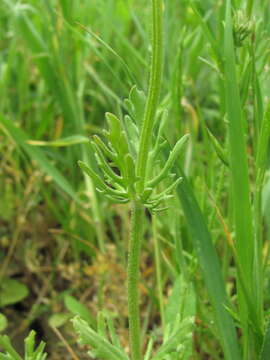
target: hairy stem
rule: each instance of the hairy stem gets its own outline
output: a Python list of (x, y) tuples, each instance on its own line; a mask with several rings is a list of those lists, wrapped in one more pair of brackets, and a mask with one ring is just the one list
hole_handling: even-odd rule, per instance
[[(162, 34), (163, 30), (162, 21), (162, 0), (152, 0), (152, 53), (150, 77), (148, 93), (140, 136), (138, 157), (136, 165), (136, 170), (137, 174), (140, 179), (138, 185), (137, 192), (142, 193), (145, 186), (147, 166), (147, 162), (152, 132), (160, 93), (162, 73)], [(128, 301), (129, 323), (129, 332), (131, 356), (131, 360), (142, 360), (140, 335), (139, 296), (138, 288), (139, 274), (140, 252), (143, 233), (144, 213), (144, 206), (135, 199), (133, 199), (132, 206), (131, 233), (129, 247), (128, 272)]]
[(163, 51), (163, 39), (162, 32), (163, 34), (162, 7), (162, 0), (152, 0), (152, 54), (150, 76), (148, 93), (140, 138), (139, 147), (139, 151), (137, 163), (137, 174), (140, 179), (138, 186), (139, 193), (143, 192), (146, 178), (147, 160), (149, 149), (151, 136), (155, 118), (159, 97), (161, 85), (162, 73)]
[(163, 330), (165, 330), (165, 323), (164, 304), (163, 297), (162, 282), (161, 267), (161, 263), (160, 254), (161, 256), (158, 234), (157, 215), (155, 214), (152, 216), (153, 230), (154, 247), (155, 251), (155, 263), (156, 271), (157, 287), (158, 291), (159, 305), (161, 322)]
[(144, 212), (144, 208), (141, 204), (134, 201), (132, 204), (132, 209), (131, 228), (129, 248), (128, 269), (128, 304), (129, 326), (129, 333), (131, 356), (131, 360), (141, 360), (142, 358), (141, 352), (140, 329), (139, 302), (139, 293), (138, 289), (139, 277), (140, 252), (143, 233)]

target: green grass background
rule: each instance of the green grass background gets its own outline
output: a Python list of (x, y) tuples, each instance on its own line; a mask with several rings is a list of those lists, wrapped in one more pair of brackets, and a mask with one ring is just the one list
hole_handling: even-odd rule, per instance
[[(9, 319), (10, 334), (22, 334), (30, 327), (42, 328), (39, 333), (48, 343), (51, 358), (65, 347), (60, 340), (56, 345), (50, 325), (55, 323), (73, 345), (74, 340), (68, 319), (70, 313), (80, 313), (78, 303), (69, 305), (70, 295), (79, 300), (92, 324), (98, 311), (105, 307), (111, 311), (121, 329), (123, 344), (126, 336), (126, 310), (122, 312), (117, 303), (125, 300), (124, 274), (126, 260), (129, 206), (113, 205), (99, 195), (88, 178), (84, 178), (77, 165), (78, 160), (93, 162), (87, 138), (105, 129), (104, 112), (109, 111), (121, 116), (126, 112), (124, 101), (133, 85), (147, 91), (150, 52), (150, 3), (144, 0), (84, 0), (34, 1), (0, 0), (0, 6), (0, 195), (0, 279), (17, 278), (28, 287), (30, 300), (22, 300), (21, 310), (3, 306), (1, 310)], [(159, 337), (160, 314), (168, 317), (168, 299), (172, 289), (180, 287), (178, 299), (182, 314), (194, 315), (196, 323), (186, 357), (196, 359), (221, 359), (224, 353), (227, 359), (259, 359), (262, 347), (269, 311), (269, 239), (268, 235), (270, 198), (269, 161), (269, 81), (270, 9), (268, 0), (232, 1), (232, 13), (229, 2), (165, 0), (164, 4), (165, 36), (164, 72), (160, 109), (167, 109), (169, 118), (165, 134), (172, 144), (185, 133), (191, 133), (191, 139), (175, 170), (186, 176), (168, 210), (157, 217), (157, 222), (149, 222), (143, 251), (142, 278), (142, 304), (144, 323), (143, 337), (147, 338), (148, 328), (154, 329)], [(237, 48), (232, 32), (237, 30), (236, 13), (239, 9), (247, 17), (241, 20), (244, 27), (251, 20), (251, 31)]]

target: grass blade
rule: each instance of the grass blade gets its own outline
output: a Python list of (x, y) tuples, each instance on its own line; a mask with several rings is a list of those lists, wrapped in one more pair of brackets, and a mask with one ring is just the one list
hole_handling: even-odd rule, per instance
[(267, 325), (267, 326), (264, 338), (260, 360), (268, 360), (270, 357), (270, 320)]
[(182, 185), (177, 187), (177, 194), (181, 202), (193, 243), (203, 275), (203, 276), (208, 292), (214, 310), (221, 343), (223, 348), (226, 360), (240, 360), (241, 358), (237, 342), (235, 326), (231, 317), (225, 307), (228, 306), (228, 299), (226, 294), (224, 280), (222, 275), (219, 261), (209, 232), (203, 215), (196, 200), (191, 187), (182, 171), (178, 171), (178, 175), (183, 177)]
[(76, 201), (78, 202), (79, 200), (75, 191), (70, 183), (66, 179), (58, 170), (55, 166), (50, 163), (44, 154), (41, 150), (28, 144), (27, 145), (28, 138), (27, 134), (23, 130), (18, 128), (9, 120), (0, 114), (0, 123), (8, 132), (11, 137), (17, 144), (20, 147), (25, 151), (32, 160), (35, 160), (42, 170), (47, 174), (52, 177), (56, 184), (67, 194)]
[[(225, 62), (225, 80), (226, 106), (228, 121), (230, 166), (231, 174), (232, 198), (234, 213), (234, 222), (236, 237), (236, 247), (237, 257), (245, 278), (243, 279), (246, 289), (254, 296), (250, 297), (256, 302), (255, 308), (258, 311), (256, 325), (256, 332), (260, 335), (262, 326), (259, 313), (262, 306), (259, 302), (260, 296), (259, 283), (254, 278), (253, 271), (255, 246), (252, 210), (251, 205), (247, 155), (244, 127), (244, 119), (241, 107), (241, 102), (237, 76), (236, 56), (233, 37), (231, 0), (227, 0), (225, 31), (225, 44), (224, 48)], [(246, 343), (244, 346), (246, 353), (251, 345), (250, 338), (248, 341), (248, 320), (252, 314), (247, 313), (252, 310), (249, 309), (239, 281), (238, 282), (239, 286), (238, 293), (238, 301), (241, 321), (244, 328), (244, 340)]]

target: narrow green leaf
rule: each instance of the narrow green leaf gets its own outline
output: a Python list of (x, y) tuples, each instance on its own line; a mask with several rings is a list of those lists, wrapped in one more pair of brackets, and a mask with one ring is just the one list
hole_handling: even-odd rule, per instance
[(189, 134), (186, 134), (176, 143), (172, 151), (171, 151), (167, 161), (164, 166), (160, 173), (155, 178), (151, 180), (147, 183), (147, 187), (153, 187), (157, 185), (159, 183), (166, 177), (167, 177), (169, 172), (173, 166), (180, 154), (184, 146), (187, 142), (189, 138)]
[(177, 172), (178, 176), (182, 176), (183, 180), (181, 186), (177, 187), (177, 193), (182, 205), (185, 216), (201, 270), (202, 270), (202, 274), (214, 311), (217, 328), (218, 328), (219, 338), (223, 348), (226, 360), (241, 360), (240, 352), (237, 342), (236, 331), (234, 323), (230, 315), (224, 306), (229, 306), (229, 303), (225, 289), (225, 285), (221, 270), (220, 263), (209, 232), (206, 223), (205, 219), (197, 202), (191, 187), (182, 171), (178, 168)]
[(35, 160), (43, 171), (48, 175), (52, 177), (52, 178), (59, 187), (72, 198), (79, 203), (79, 200), (75, 191), (71, 185), (68, 181), (59, 171), (54, 165), (52, 165), (41, 150), (37, 148), (34, 148), (26, 143), (29, 139), (26, 133), (21, 129), (15, 126), (12, 121), (6, 118), (0, 113), (0, 125), (4, 126), (15, 143), (26, 152), (30, 159)]
[(215, 137), (207, 127), (207, 132), (209, 136), (209, 138), (215, 150), (217, 155), (221, 161), (222, 161), (224, 165), (229, 166), (228, 156), (225, 150), (224, 149)]
[(222, 65), (222, 54), (219, 46), (210, 29), (206, 21), (201, 14), (195, 2), (196, 1), (190, 1), (190, 5), (196, 16), (200, 24), (204, 34), (209, 42), (211, 46), (217, 63), (220, 68)]
[(33, 331), (31, 331), (27, 338), (25, 340), (25, 356), (30, 358), (30, 356), (32, 356), (34, 351), (35, 339), (35, 332)]
[(65, 147), (73, 145), (85, 143), (89, 143), (89, 138), (85, 137), (87, 136), (78, 135), (75, 135), (59, 139), (52, 141), (41, 141), (29, 140), (26, 142), (30, 145), (35, 146), (40, 146), (59, 147)]
[(177, 187), (180, 182), (181, 184), (182, 178), (180, 177), (171, 184), (164, 190), (160, 193), (151, 199), (151, 201), (153, 200), (155, 202), (161, 200), (167, 195), (171, 194)]
[[(248, 321), (252, 315), (256, 319), (255, 328), (257, 334), (261, 334), (262, 324), (261, 310), (263, 305), (261, 300), (260, 287), (258, 280), (254, 274), (255, 246), (255, 240), (253, 224), (253, 217), (251, 204), (247, 152), (247, 146), (245, 138), (244, 123), (245, 119), (242, 112), (240, 94), (237, 75), (236, 57), (233, 37), (231, 0), (227, 0), (225, 30), (225, 42), (224, 46), (225, 66), (225, 80), (226, 108), (228, 121), (229, 143), (229, 153), (231, 176), (232, 197), (234, 216), (235, 238), (237, 257), (244, 276), (242, 280), (247, 291), (251, 294), (255, 305), (250, 308), (249, 307), (238, 277), (238, 299), (240, 315), (244, 333), (245, 353), (248, 351), (247, 348), (252, 346), (249, 338)], [(257, 313), (254, 316), (254, 307)]]
[(260, 360), (269, 360), (270, 358), (270, 322), (269, 320), (266, 329), (266, 331), (264, 337), (263, 343), (262, 350), (260, 358)]
[(145, 353), (144, 360), (150, 360), (151, 358), (151, 356), (153, 348), (154, 341), (152, 337), (151, 337), (147, 345), (147, 348)]
[[(21, 356), (16, 352), (12, 345), (10, 340), (8, 336), (4, 335), (5, 336), (0, 336), (0, 346), (12, 357), (9, 359), (15, 360), (22, 360)], [(6, 358), (8, 359), (10, 358)]]
[(101, 168), (106, 176), (111, 180), (112, 184), (115, 182), (116, 183), (120, 183), (120, 185), (123, 181), (123, 178), (115, 173), (111, 168), (107, 162), (101, 150), (96, 144), (95, 142), (92, 142), (92, 145), (95, 150), (95, 152), (96, 158), (100, 168)]
[(251, 208), (249, 193), (249, 180), (248, 173), (247, 154), (243, 124), (243, 116), (241, 108), (241, 104), (237, 79), (235, 55), (232, 30), (231, 7), (231, 1), (227, 0), (226, 22), (225, 31), (225, 71), (226, 79), (225, 83), (226, 97), (226, 106), (228, 119), (229, 139), (229, 148), (232, 188), (233, 194), (234, 213), (236, 236), (236, 247), (239, 254), (239, 259), (249, 282), (249, 288), (252, 284), (251, 277), (254, 247), (253, 238), (253, 234)]
[(114, 326), (112, 317), (109, 315), (107, 315), (107, 322), (110, 335), (111, 339), (113, 345), (120, 349), (121, 349), (121, 345), (118, 337)]
[(81, 161), (78, 161), (78, 164), (81, 169), (90, 177), (96, 186), (99, 191), (104, 192), (112, 196), (127, 197), (127, 195), (125, 192), (121, 191), (115, 190), (111, 188), (107, 185), (105, 183), (87, 164)]
[(64, 298), (64, 302), (66, 307), (72, 314), (80, 316), (80, 317), (86, 321), (92, 326), (95, 328), (96, 326), (96, 322), (94, 318), (91, 314), (88, 308), (77, 300), (76, 298), (70, 295), (65, 295)]
[(270, 132), (270, 102), (269, 102), (266, 110), (264, 115), (262, 124), (259, 137), (257, 154), (256, 159), (256, 163), (259, 168), (264, 170), (266, 168), (267, 162), (267, 155), (269, 146)]
[(135, 81), (134, 77), (128, 65), (122, 57), (107, 43), (94, 32), (90, 29), (80, 24), (81, 27), (88, 33), (99, 42), (101, 43), (104, 48), (105, 48), (116, 57), (123, 66), (123, 67), (127, 74), (133, 82)]
[(93, 135), (93, 140), (98, 147), (103, 151), (104, 155), (110, 159), (110, 160), (115, 161), (116, 161), (116, 158), (117, 154), (112, 151), (99, 137), (95, 135), (94, 137)]

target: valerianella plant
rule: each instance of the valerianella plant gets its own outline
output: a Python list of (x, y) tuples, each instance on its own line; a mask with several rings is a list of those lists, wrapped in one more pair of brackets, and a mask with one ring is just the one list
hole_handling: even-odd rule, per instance
[[(142, 360), (138, 284), (139, 274), (140, 252), (144, 232), (145, 208), (153, 212), (164, 210), (163, 204), (171, 197), (174, 190), (181, 180), (171, 172), (172, 168), (189, 136), (183, 136), (176, 144), (163, 165), (161, 158), (161, 151), (167, 143), (163, 136), (163, 131), (167, 116), (166, 112), (157, 115), (162, 75), (162, 64), (163, 54), (162, 35), (163, 29), (162, 22), (162, 0), (152, 0), (152, 56), (149, 86), (147, 98), (135, 85), (131, 90), (128, 98), (125, 102), (125, 109), (129, 112), (121, 119), (110, 113), (105, 114), (109, 126), (108, 131), (104, 131), (104, 140), (97, 136), (93, 137), (91, 144), (100, 172), (96, 172), (92, 166), (80, 161), (79, 166), (91, 179), (98, 191), (111, 201), (117, 203), (130, 203), (131, 209), (131, 228), (129, 242), (128, 273), (128, 305), (130, 349), (132, 360)], [(111, 334), (112, 343), (96, 332), (80, 319), (76, 318), (74, 324), (83, 343), (90, 344), (94, 349), (95, 357), (112, 360), (127, 359), (127, 356), (116, 338), (115, 332)], [(179, 335), (184, 336), (178, 328), (171, 331), (175, 334), (168, 338), (167, 343), (163, 344), (152, 359), (161, 359), (179, 346)], [(151, 344), (149, 344), (148, 350), (145, 355), (146, 360), (151, 356)], [(163, 190), (159, 190), (162, 186)], [(184, 326), (188, 324), (180, 324)]]

